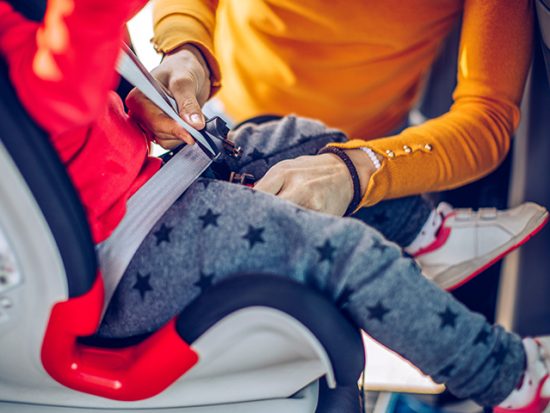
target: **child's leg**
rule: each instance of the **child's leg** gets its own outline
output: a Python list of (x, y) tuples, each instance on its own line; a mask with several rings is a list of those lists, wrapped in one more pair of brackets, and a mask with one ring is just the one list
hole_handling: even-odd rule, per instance
[(241, 186), (203, 179), (194, 184), (171, 208), (144, 241), (126, 272), (110, 305), (100, 332), (103, 336), (130, 336), (154, 330), (170, 319), (211, 284), (239, 272), (269, 272), (294, 279), (324, 293), (373, 337), (404, 356), (440, 382), (445, 382), (456, 395), (473, 397), (480, 403), (495, 404), (501, 401), (512, 391), (523, 371), (524, 351), (520, 339), (498, 327), (492, 327), (479, 315), (472, 313), (450, 296), (422, 277), (414, 261), (402, 257), (399, 248), (383, 239), (379, 233), (355, 219), (342, 219), (301, 209), (279, 199)]
[(365, 223), (381, 232), (388, 240), (396, 243), (404, 248), (410, 245), (416, 238), (427, 220), (434, 209), (432, 203), (420, 196), (413, 196), (409, 197), (401, 198), (381, 202), (371, 207), (359, 209), (352, 217), (359, 219)]
[[(379, 203), (375, 206), (361, 209), (353, 216), (378, 230), (388, 239), (395, 242), (418, 260), (425, 275), (442, 288), (453, 289), (472, 278), (493, 263), (524, 242), (544, 225), (548, 215), (545, 209), (534, 204), (525, 204), (515, 209), (500, 211), (486, 209), (476, 213), (452, 210), (451, 206), (443, 205), (436, 210), (430, 202), (418, 195)], [(340, 142), (346, 139), (344, 134), (313, 120), (289, 116), (282, 119), (258, 125), (245, 125), (235, 130), (235, 140), (244, 150), (243, 157), (233, 168), (242, 172), (252, 173), (257, 179), (263, 176), (268, 169), (279, 161), (304, 155), (313, 155), (330, 142)]]

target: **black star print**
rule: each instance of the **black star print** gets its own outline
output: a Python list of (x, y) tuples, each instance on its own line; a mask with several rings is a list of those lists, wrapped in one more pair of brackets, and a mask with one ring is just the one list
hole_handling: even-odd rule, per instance
[(323, 246), (317, 247), (316, 248), (320, 255), (319, 260), (319, 262), (327, 261), (332, 262), (333, 260), (333, 255), (336, 250), (336, 248), (332, 246), (329, 240), (326, 240)]
[(211, 210), (213, 209), (208, 209), (206, 213), (198, 218), (203, 221), (203, 229), (208, 227), (210, 225), (218, 227), (218, 223), (217, 221), (221, 214), (216, 214)]
[(388, 246), (388, 245), (383, 244), (380, 240), (376, 239), (373, 242), (373, 249), (378, 251), (382, 254), (391, 247)]
[(453, 364), (449, 364), (449, 365), (442, 369), (438, 374), (443, 376), (446, 377), (450, 377), (450, 376), (455, 368), (455, 365)]
[(137, 271), (136, 278), (136, 283), (134, 284), (132, 288), (138, 290), (141, 296), (142, 302), (145, 298), (146, 292), (148, 291), (152, 291), (153, 289), (150, 284), (149, 282), (150, 276), (150, 274), (145, 275), (143, 276), (138, 272)]
[(381, 225), (386, 223), (388, 220), (388, 219), (387, 215), (383, 212), (378, 212), (374, 214), (374, 220), (376, 223)]
[(200, 275), (200, 279), (196, 282), (193, 284), (196, 286), (203, 292), (205, 291), (212, 286), (212, 282), (215, 275), (214, 273), (208, 274), (206, 274), (201, 271)]
[(160, 228), (160, 229), (153, 233), (156, 238), (156, 244), (157, 246), (164, 242), (170, 243), (170, 234), (173, 229), (173, 227), (168, 226), (163, 223)]
[(257, 149), (258, 148), (254, 148), (253, 152), (249, 155), (252, 160), (255, 161), (266, 158), (265, 157), (265, 154)]
[(345, 286), (336, 302), (336, 306), (340, 308), (344, 307), (349, 303), (350, 297), (355, 291), (354, 289), (350, 288), (347, 286)]
[(489, 330), (488, 332), (485, 328), (479, 332), (474, 341), (474, 345), (476, 345), (480, 343), (482, 343), (485, 345), (489, 344), (488, 343), (488, 339), (490, 334)]
[(491, 357), (495, 362), (496, 365), (501, 365), (504, 360), (505, 359), (507, 354), (507, 350), (505, 346), (504, 345), (500, 345), (491, 355)]
[(458, 316), (458, 314), (453, 312), (448, 306), (445, 311), (440, 313), (438, 313), (438, 315), (441, 319), (441, 324), (440, 328), (443, 329), (447, 326), (454, 328), (456, 319)]
[(381, 322), (383, 322), (384, 316), (391, 311), (389, 308), (385, 307), (381, 301), (380, 301), (374, 306), (367, 306), (367, 310), (369, 311), (369, 315), (368, 318), (376, 319), (380, 321)]
[(248, 232), (241, 238), (248, 240), (249, 244), (249, 248), (251, 249), (258, 243), (263, 243), (266, 241), (262, 238), (262, 234), (265, 229), (266, 228), (260, 227), (255, 227), (251, 225), (248, 226)]
[(208, 187), (212, 182), (212, 180), (208, 179), (201, 179), (200, 182), (201, 183), (203, 184), (205, 191)]

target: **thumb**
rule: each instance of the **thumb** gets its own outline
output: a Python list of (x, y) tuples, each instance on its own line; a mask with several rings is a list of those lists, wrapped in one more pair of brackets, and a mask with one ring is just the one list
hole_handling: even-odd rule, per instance
[(179, 114), (185, 121), (199, 131), (205, 127), (205, 118), (202, 113), (201, 108), (199, 104), (195, 95), (191, 93), (183, 95), (178, 101)]

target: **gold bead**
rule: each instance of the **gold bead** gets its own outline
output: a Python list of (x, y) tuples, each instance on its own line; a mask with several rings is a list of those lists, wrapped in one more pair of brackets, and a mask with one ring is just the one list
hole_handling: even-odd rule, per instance
[(395, 153), (391, 150), (386, 150), (386, 153), (389, 158), (393, 158), (395, 157)]
[(433, 149), (433, 148), (431, 144), (427, 144), (424, 146), (425, 150), (430, 151)]
[(403, 149), (406, 153), (411, 153), (412, 151), (411, 147), (410, 147), (406, 145), (405, 146), (404, 144)]

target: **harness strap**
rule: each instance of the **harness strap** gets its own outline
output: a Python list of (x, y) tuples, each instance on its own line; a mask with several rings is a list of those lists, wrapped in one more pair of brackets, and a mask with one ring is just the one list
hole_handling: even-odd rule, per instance
[[(185, 147), (178, 152), (128, 200), (126, 214), (109, 238), (96, 246), (101, 270), (104, 280), (105, 296), (103, 316), (114, 292), (132, 258), (147, 235), (168, 209), (203, 172), (210, 166), (212, 159), (201, 146), (206, 145), (193, 145)], [(150, 80), (142, 74), (143, 69), (137, 65), (133, 59), (129, 58), (128, 52), (125, 48), (117, 71), (171, 117), (177, 117), (179, 123), (184, 123), (152, 84)], [(189, 125), (185, 124), (186, 127), (192, 129)], [(202, 138), (200, 134), (193, 129)]]

